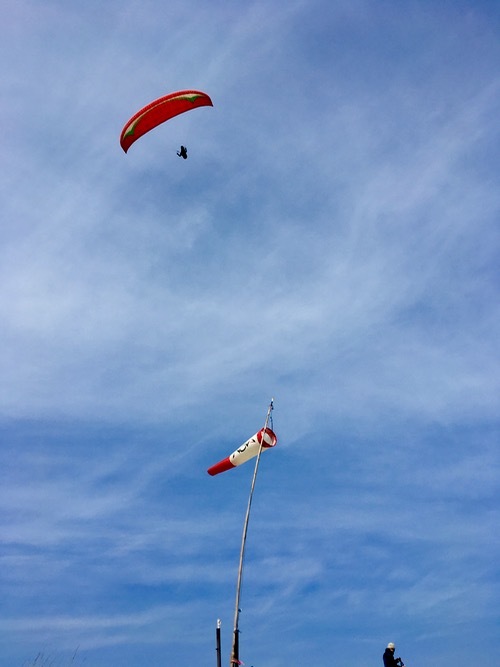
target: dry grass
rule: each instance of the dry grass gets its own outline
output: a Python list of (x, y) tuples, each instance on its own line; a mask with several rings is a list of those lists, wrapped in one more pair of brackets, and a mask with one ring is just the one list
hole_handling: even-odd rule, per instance
[(46, 654), (40, 651), (34, 659), (24, 662), (22, 667), (80, 667), (86, 659), (84, 657), (82, 660), (78, 654), (79, 648), (78, 646), (77, 648), (71, 657), (65, 659), (56, 655)]

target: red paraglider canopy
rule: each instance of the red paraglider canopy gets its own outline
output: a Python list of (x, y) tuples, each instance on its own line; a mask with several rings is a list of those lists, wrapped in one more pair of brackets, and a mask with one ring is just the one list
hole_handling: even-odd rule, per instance
[(190, 90), (185, 90), (168, 94), (152, 102), (140, 110), (127, 122), (122, 131), (120, 138), (120, 145), (126, 153), (132, 144), (138, 139), (146, 133), (166, 121), (180, 114), (195, 108), (203, 106), (213, 106), (211, 99), (207, 94), (200, 91)]

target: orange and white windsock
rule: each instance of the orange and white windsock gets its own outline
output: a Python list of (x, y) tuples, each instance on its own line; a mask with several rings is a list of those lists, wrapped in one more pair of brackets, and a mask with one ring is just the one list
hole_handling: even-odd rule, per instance
[(268, 449), (274, 447), (277, 442), (277, 438), (273, 431), (269, 428), (263, 428), (248, 440), (229, 456), (209, 468), (207, 472), (213, 476), (238, 466), (252, 458), (258, 455), (259, 450), (262, 442), (262, 450)]

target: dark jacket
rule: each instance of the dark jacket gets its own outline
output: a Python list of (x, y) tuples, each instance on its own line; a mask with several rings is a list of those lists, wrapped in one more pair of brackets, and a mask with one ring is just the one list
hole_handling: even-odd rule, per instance
[(388, 648), (384, 651), (383, 657), (384, 667), (398, 667), (403, 664), (400, 658), (395, 658), (392, 650)]

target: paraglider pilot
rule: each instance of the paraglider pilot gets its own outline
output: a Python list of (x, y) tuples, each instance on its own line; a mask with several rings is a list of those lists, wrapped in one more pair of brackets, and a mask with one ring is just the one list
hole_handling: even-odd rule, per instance
[(384, 667), (404, 667), (404, 664), (401, 658), (394, 658), (395, 647), (394, 643), (390, 642), (387, 646), (383, 655), (383, 659)]
[(186, 147), (181, 145), (180, 149), (181, 150), (177, 152), (177, 155), (182, 158), (187, 159), (187, 151)]

